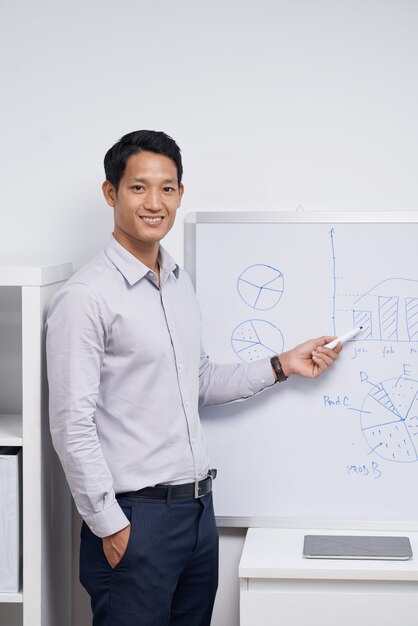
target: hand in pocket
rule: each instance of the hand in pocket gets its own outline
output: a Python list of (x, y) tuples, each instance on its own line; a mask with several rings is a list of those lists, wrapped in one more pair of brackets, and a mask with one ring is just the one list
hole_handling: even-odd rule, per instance
[(107, 560), (112, 569), (118, 565), (124, 555), (128, 545), (131, 529), (131, 523), (128, 526), (113, 534), (103, 538), (103, 550)]

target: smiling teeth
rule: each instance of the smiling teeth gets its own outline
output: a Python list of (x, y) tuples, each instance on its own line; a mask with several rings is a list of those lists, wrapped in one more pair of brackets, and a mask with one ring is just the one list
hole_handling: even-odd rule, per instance
[(162, 217), (141, 217), (141, 219), (147, 222), (156, 223), (162, 220)]

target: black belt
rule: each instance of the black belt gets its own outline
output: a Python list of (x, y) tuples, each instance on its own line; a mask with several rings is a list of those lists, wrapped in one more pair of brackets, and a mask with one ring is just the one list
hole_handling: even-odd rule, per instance
[(156, 499), (166, 499), (169, 494), (170, 489), (171, 493), (170, 497), (174, 499), (183, 498), (191, 498), (189, 497), (199, 498), (210, 493), (212, 490), (212, 486), (213, 480), (216, 478), (217, 470), (212, 468), (204, 479), (191, 483), (176, 485), (157, 485), (153, 487), (147, 487), (136, 491), (117, 494), (117, 497), (132, 497)]

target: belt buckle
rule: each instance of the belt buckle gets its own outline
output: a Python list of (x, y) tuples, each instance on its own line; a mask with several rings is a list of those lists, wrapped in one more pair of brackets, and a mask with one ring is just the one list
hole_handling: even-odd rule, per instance
[[(213, 481), (216, 476), (217, 470), (209, 470), (209, 471), (206, 477), (200, 481), (196, 480), (194, 483), (194, 499), (198, 499), (206, 495), (212, 491), (213, 483)], [(210, 479), (210, 489), (204, 493), (200, 494), (199, 491), (199, 483), (202, 483), (208, 479)]]
[(195, 480), (194, 483), (194, 495), (195, 499), (201, 498), (207, 494), (208, 493), (210, 493), (210, 491), (206, 491), (205, 493), (200, 493), (199, 487), (199, 483), (202, 483), (209, 478), (210, 478), (211, 484), (211, 489), (213, 480), (212, 476), (209, 473), (206, 477), (201, 479), (203, 480)]

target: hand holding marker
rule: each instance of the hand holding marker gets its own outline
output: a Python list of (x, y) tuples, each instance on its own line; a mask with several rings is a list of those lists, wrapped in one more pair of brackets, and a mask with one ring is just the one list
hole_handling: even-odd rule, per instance
[(335, 339), (324, 346), (325, 348), (334, 349), (337, 345), (339, 343), (344, 343), (349, 340), (353, 338), (362, 331), (363, 327), (361, 326), (360, 326)]

